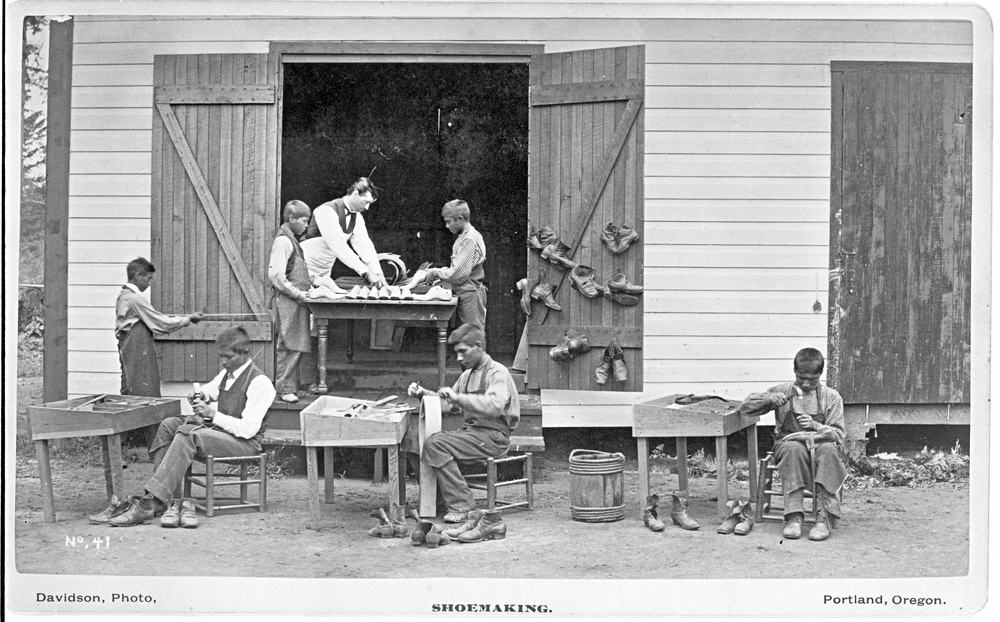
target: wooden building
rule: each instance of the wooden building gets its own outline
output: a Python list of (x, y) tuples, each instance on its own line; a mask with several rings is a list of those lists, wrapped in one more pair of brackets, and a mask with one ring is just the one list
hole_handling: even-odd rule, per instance
[[(538, 303), (529, 321), (526, 390), (541, 393), (544, 426), (627, 426), (635, 400), (668, 393), (713, 393), (736, 399), (789, 378), (795, 351), (809, 345), (829, 353), (828, 381), (843, 391), (855, 439), (875, 422), (968, 423), (975, 360), (986, 365), (986, 352), (975, 350), (971, 330), (985, 304), (973, 286), (976, 253), (989, 252), (989, 196), (979, 196), (971, 161), (989, 148), (973, 141), (973, 98), (981, 88), (972, 56), (984, 39), (971, 7), (914, 12), (890, 6), (876, 16), (856, 7), (720, 7), (645, 3), (576, 4), (571, 16), (560, 3), (391, 3), (333, 2), (317, 15), (302, 12), (319, 5), (290, 3), (270, 15), (79, 15), (52, 25), (52, 55), (68, 60), (71, 71), (52, 73), (72, 86), (54, 90), (53, 129), (69, 138), (50, 155), (50, 174), (66, 173), (65, 207), (52, 206), (49, 244), (65, 247), (65, 272), (45, 270), (56, 304), (45, 336), (66, 354), (47, 369), (70, 395), (117, 390), (119, 365), (113, 333), (114, 301), (129, 260), (142, 254), (159, 266), (152, 299), (165, 312), (243, 313), (269, 362), (266, 259), (293, 172), (283, 165), (293, 104), (288, 77), (335, 66), (359, 100), (374, 90), (374, 72), (411, 65), (414, 72), (426, 66), (481, 86), (474, 71), (500, 65), (513, 68), (495, 97), (523, 116), (527, 158), (523, 186), (504, 192), (523, 201), (473, 204), (475, 222), (508, 269), (491, 272), (491, 348), (512, 353), (522, 329), (515, 280), (545, 272), (564, 311), (550, 313)], [(524, 245), (528, 230), (549, 225), (603, 284), (617, 271), (645, 288), (636, 307), (582, 297), (557, 268)], [(218, 327), (209, 322), (161, 343), (165, 395), (178, 395), (219, 368), (210, 341)], [(597, 385), (593, 373), (611, 336), (623, 347), (630, 380)], [(546, 354), (570, 326), (590, 336), (591, 353), (557, 365)], [(634, 227), (641, 239), (621, 255), (611, 254), (600, 239), (607, 223)], [(329, 201), (353, 178), (344, 172), (321, 190)], [(476, 161), (486, 169), (501, 164), (504, 154), (482, 152)], [(973, 221), (985, 228), (973, 247)], [(428, 221), (441, 229), (434, 203)]]

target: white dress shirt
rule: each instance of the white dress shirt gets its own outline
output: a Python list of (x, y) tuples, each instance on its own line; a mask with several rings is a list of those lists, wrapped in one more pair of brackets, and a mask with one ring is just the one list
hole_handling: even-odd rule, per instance
[[(255, 436), (259, 430), (269, 407), (275, 399), (276, 391), (270, 379), (262, 373), (252, 380), (247, 388), (247, 400), (241, 419), (218, 411), (212, 421), (216, 426), (240, 438), (249, 439)], [(217, 402), (221, 388), (229, 389), (249, 367), (253, 361), (249, 361), (233, 372), (233, 378), (223, 385), (227, 372), (224, 368), (214, 379), (202, 387), (202, 391), (208, 400)]]

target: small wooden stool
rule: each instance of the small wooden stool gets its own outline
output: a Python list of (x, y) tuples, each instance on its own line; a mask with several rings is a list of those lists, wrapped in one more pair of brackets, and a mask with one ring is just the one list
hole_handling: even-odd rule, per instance
[[(191, 499), (191, 485), (195, 484), (205, 490), (205, 497), (194, 497), (196, 509), (203, 511), (209, 517), (213, 517), (215, 512), (254, 509), (261, 513), (266, 510), (267, 453), (253, 456), (225, 457), (206, 456), (195, 460), (205, 464), (205, 473), (193, 473), (190, 466), (184, 480), (184, 496)], [(238, 497), (217, 497), (215, 488), (220, 486), (240, 486), (240, 493)], [(232, 464), (239, 464), (239, 473), (216, 473), (214, 468), (217, 463)], [(258, 503), (250, 503), (248, 496), (248, 486), (258, 485)], [(259, 470), (259, 476), (252, 479), (248, 477), (248, 466), (255, 463)]]
[[(773, 461), (773, 453), (769, 452), (764, 458), (760, 459), (760, 465), (758, 471), (758, 480), (755, 514), (754, 518), (757, 523), (766, 520), (784, 522), (784, 507), (775, 507), (771, 499), (774, 495), (781, 498), (783, 494), (782, 487), (774, 485), (774, 473), (779, 469)], [(805, 489), (803, 493), (804, 499), (810, 501), (812, 506), (811, 510), (805, 513), (804, 523), (815, 523), (818, 515), (819, 504), (815, 502), (816, 496), (816, 485), (815, 480), (810, 489)], [(815, 448), (810, 448), (810, 461), (813, 472), (815, 472)]]
[[(522, 507), (528, 510), (533, 510), (533, 496), (532, 453), (527, 453), (517, 456), (508, 456), (497, 458), (487, 458), (485, 462), (486, 473), (468, 474), (464, 476), (470, 489), (486, 491), (487, 510), (500, 510)], [(526, 500), (515, 502), (498, 502), (497, 497), (497, 488), (521, 484), (525, 485)], [(517, 479), (506, 481), (497, 481), (497, 465), (520, 462), (523, 468), (522, 477)], [(484, 464), (478, 461), (471, 464)], [(479, 484), (479, 480), (486, 480)]]

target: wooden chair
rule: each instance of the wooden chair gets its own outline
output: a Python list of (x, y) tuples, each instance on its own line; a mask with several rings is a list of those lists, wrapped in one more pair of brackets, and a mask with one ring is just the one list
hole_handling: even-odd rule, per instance
[[(523, 507), (528, 510), (533, 510), (533, 496), (532, 453), (525, 453), (517, 456), (504, 456), (496, 458), (487, 458), (485, 462), (477, 461), (466, 461), (462, 464), (485, 464), (486, 472), (466, 474), (464, 476), (470, 489), (486, 492), (486, 499), (487, 509), (501, 511), (514, 508)], [(503, 502), (497, 500), (497, 488), (520, 485), (525, 485), (525, 501)], [(497, 465), (518, 463), (522, 465), (521, 477), (514, 480), (498, 481), (497, 472)]]
[[(205, 473), (193, 473), (193, 465), (189, 468), (184, 480), (184, 497), (192, 498), (191, 485), (194, 484), (204, 489), (205, 497), (194, 497), (196, 509), (203, 511), (210, 518), (217, 512), (255, 509), (259, 512), (266, 512), (267, 453), (261, 453), (260, 455), (232, 457), (215, 457), (210, 455), (195, 460), (205, 465)], [(239, 497), (223, 497), (216, 494), (216, 486), (239, 486)], [(234, 464), (239, 466), (239, 473), (215, 472), (215, 465), (220, 463), (225, 465)], [(258, 488), (257, 503), (249, 502), (248, 488), (255, 484)], [(252, 463), (258, 467), (259, 475), (254, 478), (249, 478), (249, 467)]]
[[(765, 520), (784, 522), (784, 507), (774, 505), (772, 497), (783, 498), (783, 493), (780, 485), (775, 485), (774, 473), (779, 469), (773, 460), (773, 452), (769, 452), (765, 457), (760, 459), (756, 503), (754, 520), (758, 522)], [(816, 523), (820, 507), (816, 500), (817, 494), (815, 478), (813, 478), (812, 486), (803, 491), (803, 495), (809, 506), (808, 511), (805, 512), (804, 523)], [(811, 470), (815, 475), (816, 469), (816, 463), (815, 446), (810, 444), (809, 449)], [(842, 489), (838, 493), (838, 498), (842, 499)], [(835, 524), (831, 522), (830, 527), (834, 528)]]

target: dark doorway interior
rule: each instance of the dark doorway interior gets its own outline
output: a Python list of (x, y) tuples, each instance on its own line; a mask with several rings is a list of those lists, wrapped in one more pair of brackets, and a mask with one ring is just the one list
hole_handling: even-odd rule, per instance
[[(444, 228), (439, 211), (446, 201), (459, 197), (470, 203), (472, 221), (487, 243), (486, 279), (489, 290), (487, 337), (491, 353), (511, 355), (516, 350), (523, 318), (518, 317), (516, 281), (526, 273), (525, 231), (527, 218), (528, 70), (527, 64), (306, 63), (284, 65), (281, 203), (298, 198), (313, 207), (338, 197), (355, 178), (371, 174), (380, 196), (365, 217), (377, 250), (398, 253), (412, 272), (423, 260), (447, 266), (454, 237)], [(433, 345), (432, 330), (408, 329), (406, 340), (418, 348)]]

